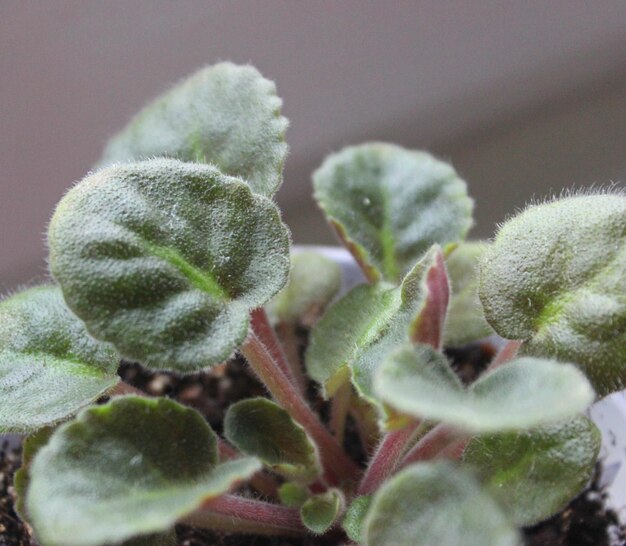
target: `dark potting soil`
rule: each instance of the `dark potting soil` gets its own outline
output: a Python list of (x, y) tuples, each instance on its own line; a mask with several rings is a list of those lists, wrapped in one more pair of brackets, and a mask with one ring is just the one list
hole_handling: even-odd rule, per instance
[[(265, 389), (252, 374), (242, 358), (237, 357), (225, 365), (218, 366), (210, 372), (183, 376), (171, 373), (150, 373), (138, 364), (122, 362), (119, 372), (126, 382), (152, 395), (170, 397), (198, 410), (218, 433), (222, 432), (223, 418), (229, 405), (244, 398), (266, 395)], [(626, 530), (620, 526), (615, 512), (606, 507), (606, 496), (595, 477), (588, 489), (570, 503), (564, 511), (537, 525), (523, 530), (526, 546), (626, 546)], [(32, 537), (29, 529), (14, 512), (13, 474), (20, 464), (20, 448), (9, 449), (6, 444), (0, 448), (0, 546), (38, 546)], [(177, 525), (178, 546), (336, 546), (346, 541), (341, 532), (323, 537), (292, 538), (227, 535)], [(489, 344), (477, 344), (460, 349), (448, 349), (446, 352), (464, 383), (471, 383), (486, 366), (495, 351)], [(355, 430), (349, 420), (346, 434), (345, 447), (355, 460), (364, 461), (365, 455)], [(328, 409), (312, 384), (307, 393), (310, 402), (325, 420), (328, 414)], [(301, 332), (302, 343), (306, 343), (306, 332)]]

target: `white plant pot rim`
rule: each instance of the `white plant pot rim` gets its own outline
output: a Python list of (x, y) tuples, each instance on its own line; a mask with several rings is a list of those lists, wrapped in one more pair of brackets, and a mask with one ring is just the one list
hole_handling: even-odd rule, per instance
[[(608, 494), (608, 502), (618, 514), (622, 523), (626, 524), (626, 390), (607, 396), (592, 406), (588, 413), (602, 433), (602, 443), (600, 458), (603, 462), (603, 471), (600, 483), (605, 486)], [(361, 271), (349, 252), (345, 248), (331, 246), (303, 245), (295, 245), (293, 249), (294, 253), (313, 252), (321, 254), (331, 259), (340, 265), (342, 269), (342, 293), (365, 280)]]

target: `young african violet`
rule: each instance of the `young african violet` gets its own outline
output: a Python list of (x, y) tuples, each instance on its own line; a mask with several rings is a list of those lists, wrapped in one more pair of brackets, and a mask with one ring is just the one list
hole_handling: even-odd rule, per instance
[[(473, 203), (462, 180), (451, 166), (425, 153), (378, 142), (351, 147), (331, 156), (313, 176), (315, 197), (333, 229), (361, 267), (367, 281), (340, 296), (341, 275), (337, 264), (312, 252), (290, 256), (290, 235), (272, 198), (281, 183), (286, 123), (274, 85), (252, 68), (223, 63), (201, 70), (147, 106), (110, 142), (97, 168), (61, 199), (50, 224), (48, 238), (53, 284), (24, 290), (0, 303), (0, 431), (26, 433), (23, 466), (16, 478), (18, 508), (43, 546), (174, 545), (177, 522), (234, 534), (335, 537), (337, 544), (417, 546), (518, 545), (518, 527), (541, 521), (562, 509), (590, 480), (601, 442), (597, 428), (582, 414), (595, 398), (626, 387), (626, 197), (618, 191), (570, 196), (530, 207), (501, 226), (493, 242), (464, 242), (472, 221)], [(268, 391), (268, 398), (251, 397), (230, 406), (220, 439), (198, 412), (167, 398), (151, 398), (123, 383), (116, 371), (122, 357), (153, 369), (207, 373), (239, 352)], [(474, 342), (495, 332), (507, 341), (480, 378), (467, 386), (455, 374), (443, 348)], [(365, 463), (349, 456), (350, 441), (367, 454)], [(311, 330), (303, 363), (299, 335)], [(361, 438), (344, 437), (348, 422)], [(311, 381), (319, 387), (312, 399)]]

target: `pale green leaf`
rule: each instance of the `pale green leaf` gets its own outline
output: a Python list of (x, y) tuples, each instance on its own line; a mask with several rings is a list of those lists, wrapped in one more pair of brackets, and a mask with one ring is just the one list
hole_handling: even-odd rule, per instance
[(424, 152), (407, 150), (395, 145), (380, 143), (368, 143), (347, 148), (329, 157), (313, 175), (315, 198), (340, 237), (361, 265), (370, 280), (383, 279), (397, 284), (434, 243), (442, 245), (462, 240), (471, 226), (473, 202), (467, 195), (466, 186), (451, 166)]
[(278, 322), (311, 326), (324, 311), (341, 287), (341, 269), (338, 264), (326, 257), (314, 252), (302, 252), (292, 256), (290, 276), (287, 284), (268, 304), (268, 313)]
[(531, 358), (520, 358), (483, 375), (467, 389), (463, 387), (442, 354), (425, 345), (404, 346), (388, 357), (378, 369), (374, 385), (377, 392), (384, 401), (397, 411), (420, 418), (440, 421), (469, 432), (492, 432), (525, 429), (571, 417), (587, 408), (594, 398), (593, 390), (584, 376), (575, 366), (550, 360)]
[(451, 286), (451, 296), (444, 333), (444, 346), (456, 346), (463, 345), (493, 334), (493, 330), (485, 320), (484, 313), (478, 294), (478, 260), (487, 247), (487, 243), (472, 241), (473, 242), (462, 243), (447, 257), (446, 264)]
[(0, 303), (0, 432), (32, 432), (42, 427), (56, 423), (72, 416), (80, 409), (94, 401), (118, 383), (117, 369), (121, 358), (111, 345), (97, 341), (88, 334), (83, 323), (68, 310), (59, 289), (53, 286), (42, 286), (23, 291)]
[(319, 475), (319, 464), (316, 448), (300, 425), (296, 423), (284, 409), (266, 398), (254, 398), (240, 401), (230, 406), (224, 421), (224, 433), (229, 442), (244, 454), (255, 456), (274, 470), (291, 478), (310, 480)]
[(300, 508), (306, 501), (309, 498), (310, 494), (307, 486), (302, 483), (293, 481), (284, 483), (278, 488), (278, 493), (281, 503), (286, 506), (296, 508)]
[(593, 474), (601, 443), (601, 435), (596, 426), (586, 417), (580, 416), (573, 419), (522, 432), (475, 437), (468, 445), (464, 455), (465, 461), (477, 467), (484, 482), (492, 494), (508, 512), (512, 520), (519, 526), (531, 525), (547, 518), (560, 511), (587, 486)]
[(149, 399), (130, 396), (115, 399), (108, 404), (83, 410), (74, 421), (60, 427), (52, 436), (48, 444), (37, 453), (31, 467), (31, 479), (27, 495), (27, 509), (37, 536), (43, 546), (94, 546), (119, 542), (138, 536), (169, 531), (178, 520), (199, 508), (203, 503), (224, 493), (259, 470), (261, 464), (253, 458), (236, 459), (217, 465), (217, 437), (198, 413), (167, 399)]
[(497, 332), (505, 338), (525, 340), (523, 349), (530, 354), (542, 355), (576, 363), (585, 371), (599, 394), (603, 395), (626, 387), (626, 194), (602, 194), (570, 197), (531, 207), (504, 224), (499, 231), (492, 246), (486, 251), (481, 261), (480, 294), (487, 319)]
[(287, 150), (284, 135), (288, 122), (280, 113), (282, 101), (277, 97), (274, 83), (262, 77), (256, 69), (250, 66), (239, 66), (229, 63), (221, 63), (201, 69), (152, 102), (136, 115), (124, 129), (110, 141), (100, 162), (99, 167), (121, 162), (130, 162), (161, 156), (196, 162), (210, 163), (228, 175), (242, 178), (258, 193), (270, 197), (276, 192), (282, 180), (282, 169)]
[(329, 530), (342, 510), (343, 502), (343, 498), (341, 493), (337, 490), (329, 490), (327, 492), (313, 496), (306, 501), (302, 506), (300, 510), (302, 521), (307, 528), (315, 534), (322, 534)]
[(455, 467), (448, 463), (417, 463), (410, 466), (385, 483), (375, 495), (365, 520), (363, 545), (368, 546), (514, 546), (519, 545), (517, 533), (500, 507), (489, 494), (483, 491), (473, 476), (464, 469)]
[(266, 303), (286, 282), (289, 269), (289, 234), (275, 206), (266, 198), (253, 194), (245, 183), (223, 175), (213, 167), (161, 159), (109, 168), (89, 176), (67, 194), (58, 206), (49, 229), (50, 263), (52, 272), (61, 285), (67, 304), (85, 323), (94, 336), (113, 343), (125, 357), (137, 360), (150, 367), (190, 372), (224, 361), (244, 339), (248, 331), (248, 311)]
[(410, 341), (413, 333), (413, 329), (428, 296), (426, 277), (431, 268), (435, 267), (440, 249), (435, 245), (403, 280), (399, 288), (383, 283), (357, 286), (332, 306), (312, 330), (311, 339), (306, 355), (306, 364), (309, 375), (323, 386), (325, 395), (330, 397), (351, 376), (359, 393), (374, 402), (371, 383), (374, 371), (386, 355), (393, 349)]
[(346, 511), (345, 516), (342, 522), (342, 527), (350, 539), (357, 543), (362, 543), (363, 528), (364, 522), (372, 501), (372, 496), (364, 495), (354, 499)]

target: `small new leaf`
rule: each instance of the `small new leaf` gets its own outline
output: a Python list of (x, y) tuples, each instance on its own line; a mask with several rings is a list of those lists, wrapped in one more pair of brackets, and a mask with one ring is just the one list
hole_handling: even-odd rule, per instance
[(465, 461), (477, 467), (487, 488), (506, 510), (513, 521), (520, 526), (528, 526), (548, 518), (562, 509), (585, 488), (592, 476), (601, 444), (601, 436), (596, 426), (586, 417), (580, 416), (573, 419), (522, 432), (476, 437), (469, 442), (464, 454)]
[(45, 546), (101, 546), (148, 534), (168, 532), (180, 518), (190, 514), (207, 501), (227, 491), (259, 470), (262, 465), (253, 458), (236, 459), (218, 465), (217, 437), (198, 413), (168, 399), (149, 399), (130, 396), (115, 399), (106, 405), (84, 409), (75, 420), (58, 428), (47, 444), (35, 456), (31, 466), (31, 477), (26, 500), (27, 510), (39, 541)]
[(136, 161), (157, 157), (169, 157), (191, 162), (210, 163), (226, 174), (244, 179), (254, 191), (268, 197), (273, 196), (282, 182), (282, 169), (287, 150), (284, 136), (288, 123), (280, 113), (282, 101), (277, 97), (274, 83), (262, 77), (256, 69), (250, 66), (239, 66), (229, 63), (222, 63), (201, 69), (149, 104), (116, 136), (110, 141), (98, 166), (108, 166), (115, 163)]
[(295, 422), (285, 410), (273, 402), (265, 398), (254, 398), (240, 401), (230, 406), (224, 421), (224, 430), (226, 438), (242, 453), (256, 457), (276, 471), (290, 478), (308, 481), (314, 479), (319, 473), (319, 463), (315, 447), (301, 426)]
[(489, 494), (482, 490), (475, 478), (466, 470), (447, 463), (420, 463), (408, 467), (383, 485), (374, 497), (365, 520), (363, 542), (364, 546), (475, 546), (479, 545), (500, 546), (515, 546), (519, 543), (517, 534), (500, 507)]
[(111, 167), (89, 176), (67, 194), (58, 206), (49, 229), (50, 265), (70, 307), (85, 323), (94, 336), (113, 343), (124, 356), (155, 368), (192, 372), (225, 360), (244, 339), (248, 331), (249, 311), (266, 303), (286, 282), (289, 269), (289, 234), (275, 206), (266, 198), (253, 194), (244, 182), (222, 175), (215, 167), (167, 159)]
[(525, 429), (570, 417), (586, 409), (594, 398), (593, 390), (584, 376), (574, 365), (527, 357), (508, 363), (482, 376), (467, 389), (463, 387), (444, 356), (425, 344), (400, 348), (389, 356), (379, 368), (374, 381), (374, 386), (379, 396), (395, 410), (415, 417), (440, 421), (469, 432), (492, 432)]
[(433, 243), (444, 245), (462, 240), (471, 226), (473, 202), (467, 195), (465, 182), (460, 179), (452, 167), (424, 152), (412, 151), (394, 145), (381, 143), (368, 143), (347, 148), (329, 157), (313, 175), (314, 195), (318, 203), (344, 243), (353, 254), (371, 281), (382, 279), (398, 284)]
[(601, 396), (626, 387), (626, 196), (621, 193), (570, 197), (529, 208), (503, 225), (490, 248), (486, 251), (481, 261), (480, 294), (487, 320), (499, 334), (506, 338), (524, 340), (524, 349), (528, 354), (542, 355), (576, 363), (583, 369)]
[(285, 482), (279, 487), (278, 492), (279, 497), (282, 504), (288, 507), (296, 508), (300, 508), (306, 501), (309, 498), (310, 494), (307, 486), (299, 482), (290, 481), (292, 482)]
[(487, 322), (484, 316), (484, 312), (478, 294), (478, 261), (487, 247), (487, 243), (479, 242), (467, 242), (459, 244), (446, 259), (446, 264), (451, 286), (451, 297), (444, 332), (444, 345), (450, 347), (463, 345), (493, 334), (493, 330)]
[(350, 539), (356, 543), (362, 543), (363, 525), (372, 501), (372, 496), (366, 495), (355, 498), (346, 511), (345, 516), (342, 522), (342, 527)]
[(60, 289), (52, 286), (43, 286), (23, 291), (0, 303), (0, 432), (32, 432), (70, 417), (105, 393), (118, 383), (117, 368), (119, 364), (120, 356), (111, 345), (97, 341), (88, 334), (83, 323), (69, 311), (65, 304)]
[(325, 493), (313, 496), (306, 501), (302, 506), (300, 510), (302, 521), (307, 528), (315, 534), (322, 534), (332, 527), (342, 509), (343, 503), (343, 495), (337, 490), (330, 490)]

